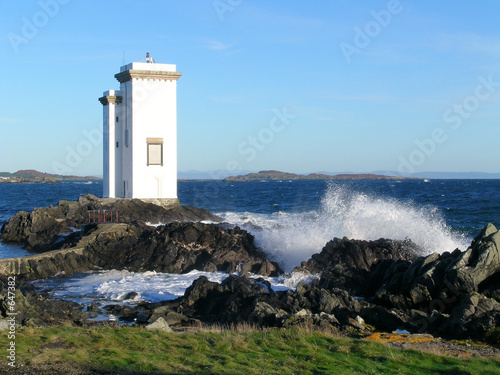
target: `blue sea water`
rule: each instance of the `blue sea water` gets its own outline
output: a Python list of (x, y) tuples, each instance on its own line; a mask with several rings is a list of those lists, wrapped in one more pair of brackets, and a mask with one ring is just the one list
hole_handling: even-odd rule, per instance
[[(500, 180), (335, 180), (331, 181), (313, 180), (293, 181), (277, 181), (237, 182), (209, 181), (179, 181), (178, 194), (181, 203), (205, 208), (220, 215), (228, 222), (243, 227), (255, 235), (257, 244), (288, 269), (307, 259), (315, 252), (319, 252), (326, 242), (335, 237), (344, 237), (370, 240), (382, 237), (396, 239), (410, 239), (423, 247), (426, 252), (440, 252), (466, 248), (474, 236), (489, 222), (500, 226)], [(102, 196), (102, 182), (78, 181), (55, 184), (0, 184), (0, 226), (19, 210), (30, 211), (34, 208), (55, 205), (60, 200), (75, 200), (83, 194), (89, 193)], [(19, 247), (0, 244), (0, 257), (28, 255)]]

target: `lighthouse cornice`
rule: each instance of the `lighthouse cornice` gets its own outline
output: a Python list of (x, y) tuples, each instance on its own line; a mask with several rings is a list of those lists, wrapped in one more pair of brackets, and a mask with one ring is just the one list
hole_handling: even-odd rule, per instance
[(178, 80), (182, 73), (180, 72), (165, 71), (143, 70), (127, 70), (119, 73), (115, 74), (115, 78), (121, 83), (127, 82), (133, 79), (142, 79), (165, 80), (165, 81), (172, 80)]
[(107, 96), (100, 97), (99, 100), (103, 106), (105, 106), (111, 104), (121, 104), (122, 102), (122, 96), (118, 96), (106, 95)]

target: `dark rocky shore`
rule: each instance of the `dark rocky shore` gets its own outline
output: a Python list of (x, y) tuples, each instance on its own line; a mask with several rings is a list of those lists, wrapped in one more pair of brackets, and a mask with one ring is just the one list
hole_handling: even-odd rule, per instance
[[(29, 280), (96, 269), (125, 269), (133, 271), (157, 270), (161, 272), (184, 273), (194, 270), (235, 272), (220, 284), (201, 276), (176, 300), (157, 303), (140, 303), (134, 306), (109, 305), (105, 308), (120, 319), (146, 325), (162, 318), (171, 326), (177, 329), (203, 323), (220, 325), (246, 323), (262, 327), (286, 327), (297, 324), (306, 324), (359, 337), (367, 336), (375, 331), (391, 332), (397, 329), (456, 339), (474, 339), (500, 345), (500, 233), (491, 223), (481, 231), (467, 250), (425, 255), (413, 242), (384, 239), (369, 241), (336, 238), (326, 244), (322, 251), (292, 271), (321, 275), (309, 284), (300, 283), (295, 290), (274, 292), (266, 280), (247, 276), (251, 274), (266, 276), (283, 273), (279, 265), (268, 260), (263, 252), (257, 248), (251, 235), (243, 230), (219, 223), (221, 219), (204, 210), (183, 206), (168, 209), (135, 200), (109, 202), (87, 195), (76, 202), (60, 202), (57, 206), (18, 213), (3, 226), (0, 239), (5, 242), (23, 243), (26, 248), (37, 250), (41, 254), (28, 257), (0, 260), (0, 314), (7, 317), (7, 276), (17, 276), (16, 302), (18, 324), (44, 325), (68, 323), (85, 326), (91, 324), (87, 319), (99, 306), (91, 306), (85, 311), (77, 303), (52, 300), (47, 293), (37, 293)], [(120, 223), (86, 224), (89, 209), (120, 209)], [(147, 225), (145, 221), (163, 224), (156, 227)]]

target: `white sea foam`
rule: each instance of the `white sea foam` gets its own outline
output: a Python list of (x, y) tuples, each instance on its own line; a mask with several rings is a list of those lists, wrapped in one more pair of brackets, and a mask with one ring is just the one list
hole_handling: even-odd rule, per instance
[[(221, 272), (209, 272), (195, 271), (185, 274), (177, 274), (159, 273), (152, 271), (135, 273), (135, 272), (111, 270), (109, 271), (89, 272), (76, 277), (58, 280), (54, 279), (47, 279), (36, 282), (35, 286), (40, 289), (48, 288), (54, 298), (70, 299), (83, 303), (88, 303), (94, 301), (113, 301), (117, 303), (135, 303), (143, 301), (156, 302), (174, 299), (183, 295), (186, 289), (200, 276), (206, 276), (210, 281), (221, 282), (229, 275)], [(125, 297), (132, 292), (138, 293), (132, 300), (126, 300)]]
[[(276, 277), (263, 277), (263, 278), (271, 283), (271, 286), (274, 291), (281, 291), (293, 289), (293, 291), (297, 287), (299, 283), (304, 283), (308, 284), (315, 280), (320, 278), (320, 274), (315, 274), (313, 275), (300, 272), (295, 272), (286, 274)], [(260, 277), (262, 276), (254, 276), (256, 277)]]
[(400, 240), (410, 239), (423, 248), (426, 253), (451, 251), (457, 248), (466, 249), (471, 240), (452, 231), (437, 208), (433, 206), (422, 206), (389, 198), (383, 198), (355, 191), (345, 186), (330, 185), (325, 194), (318, 210), (302, 213), (288, 213), (280, 212), (271, 214), (239, 213), (230, 212), (220, 214), (228, 222), (240, 226), (253, 234), (257, 244), (278, 261), (287, 272), (321, 250), (326, 243), (335, 237), (365, 240), (375, 240), (381, 238)]
[[(201, 276), (205, 276), (211, 281), (220, 283), (230, 275), (222, 272), (214, 272), (192, 271), (186, 274), (179, 274), (159, 273), (154, 271), (142, 272), (135, 272), (111, 270), (104, 271), (88, 272), (69, 278), (52, 278), (40, 280), (33, 283), (38, 290), (48, 290), (52, 297), (73, 301), (86, 305), (97, 301), (105, 305), (110, 303), (117, 304), (136, 304), (144, 301), (154, 303), (168, 300), (172, 300), (184, 295), (186, 289), (197, 279)], [(265, 280), (269, 281), (274, 291), (293, 289), (301, 282), (309, 283), (320, 276), (300, 273), (276, 277), (264, 277)], [(133, 297), (128, 295), (132, 292), (136, 292)], [(259, 278), (259, 275), (253, 275), (252, 278)]]

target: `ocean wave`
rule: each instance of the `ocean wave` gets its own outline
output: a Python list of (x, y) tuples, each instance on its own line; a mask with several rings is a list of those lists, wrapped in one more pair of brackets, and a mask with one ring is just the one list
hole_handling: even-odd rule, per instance
[(288, 271), (321, 250), (326, 243), (335, 237), (363, 240), (375, 240), (381, 238), (400, 240), (410, 239), (423, 248), (426, 253), (452, 251), (457, 248), (466, 249), (470, 243), (471, 239), (460, 233), (455, 232), (446, 222), (439, 209), (431, 205), (419, 206), (411, 202), (403, 202), (393, 198), (382, 197), (357, 191), (351, 187), (331, 184), (326, 191), (317, 210), (300, 213), (292, 213), (278, 212), (270, 214), (259, 214), (250, 212), (238, 213), (234, 212), (218, 213), (228, 222), (246, 229), (254, 235), (257, 244)]

